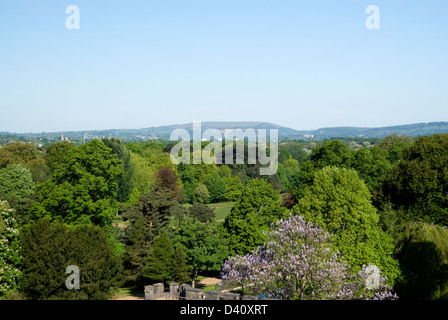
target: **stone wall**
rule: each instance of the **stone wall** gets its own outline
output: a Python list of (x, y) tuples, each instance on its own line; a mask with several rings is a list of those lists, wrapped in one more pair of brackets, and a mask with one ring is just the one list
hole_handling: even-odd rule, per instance
[(241, 295), (236, 293), (216, 291), (204, 291), (201, 289), (193, 288), (187, 284), (169, 283), (169, 290), (165, 292), (163, 283), (155, 283), (157, 284), (145, 286), (145, 300), (259, 300), (258, 296), (250, 295)]

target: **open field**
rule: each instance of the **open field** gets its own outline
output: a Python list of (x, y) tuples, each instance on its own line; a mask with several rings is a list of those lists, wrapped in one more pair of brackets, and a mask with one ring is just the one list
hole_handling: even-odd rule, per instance
[[(235, 204), (235, 202), (222, 202), (218, 203), (213, 203), (207, 204), (210, 208), (215, 209), (216, 219), (218, 221), (223, 221), (227, 216), (228, 215)], [(188, 208), (192, 206), (191, 204), (184, 204), (184, 206)]]

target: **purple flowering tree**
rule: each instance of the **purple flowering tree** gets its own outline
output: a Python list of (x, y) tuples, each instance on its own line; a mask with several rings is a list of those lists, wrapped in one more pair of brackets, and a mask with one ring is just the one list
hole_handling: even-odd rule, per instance
[[(280, 220), (274, 225), (266, 243), (247, 255), (230, 257), (222, 267), (220, 289), (233, 288), (241, 288), (244, 293), (256, 294), (279, 299), (319, 300), (330, 299), (392, 299), (396, 298), (384, 284), (384, 279), (378, 269), (373, 275), (370, 269), (364, 267), (359, 274), (351, 275), (348, 265), (343, 261), (330, 242), (331, 237), (329, 233), (298, 215), (290, 215), (289, 218)], [(375, 281), (371, 282), (373, 276)], [(372, 282), (373, 286), (368, 284)]]

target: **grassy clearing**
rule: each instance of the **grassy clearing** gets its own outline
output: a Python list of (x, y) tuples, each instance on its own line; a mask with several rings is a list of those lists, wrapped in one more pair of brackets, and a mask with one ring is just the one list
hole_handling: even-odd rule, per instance
[(221, 203), (214, 203), (207, 205), (211, 208), (215, 208), (216, 220), (224, 220), (230, 212), (233, 207), (235, 204), (235, 202), (223, 202)]
[[(210, 208), (215, 209), (216, 219), (217, 221), (224, 220), (230, 212), (233, 207), (235, 204), (235, 202), (222, 202), (218, 203), (213, 203), (207, 204)], [(185, 207), (188, 208), (192, 206), (192, 204), (184, 204)]]

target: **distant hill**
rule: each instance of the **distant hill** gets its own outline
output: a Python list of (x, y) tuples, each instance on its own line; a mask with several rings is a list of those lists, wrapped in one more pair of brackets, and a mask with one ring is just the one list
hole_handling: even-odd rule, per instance
[[(393, 126), (372, 128), (358, 127), (338, 127), (322, 128), (315, 130), (297, 130), (266, 122), (202, 122), (201, 127), (202, 131), (213, 128), (218, 130), (231, 129), (266, 129), (269, 135), (269, 129), (278, 129), (278, 135), (280, 139), (314, 139), (337, 138), (355, 137), (380, 138), (396, 133), (400, 135), (408, 135), (414, 137), (429, 135), (437, 133), (448, 133), (448, 122), (435, 122)], [(64, 136), (68, 137), (72, 140), (77, 139), (89, 139), (108, 137), (114, 137), (126, 140), (169, 139), (172, 131), (176, 129), (186, 129), (192, 138), (193, 123), (134, 129), (118, 129), (87, 131), (71, 131), (63, 132)], [(27, 138), (45, 137), (57, 139), (61, 136), (61, 132), (52, 132), (50, 133), (24, 133), (10, 134)], [(1, 132), (0, 136), (7, 136), (9, 132)]]
[(318, 129), (310, 132), (314, 137), (321, 138), (350, 137), (366, 137), (371, 138), (375, 137), (380, 138), (396, 133), (400, 135), (406, 135), (414, 137), (430, 135), (437, 133), (448, 133), (448, 122), (432, 122), (430, 123), (421, 123), (405, 125), (372, 128), (350, 127), (339, 127)]

